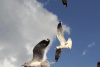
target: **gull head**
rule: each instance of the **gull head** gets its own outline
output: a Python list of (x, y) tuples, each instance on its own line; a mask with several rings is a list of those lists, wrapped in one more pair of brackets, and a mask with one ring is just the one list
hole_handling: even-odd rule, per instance
[(60, 49), (60, 47), (58, 46), (53, 49)]

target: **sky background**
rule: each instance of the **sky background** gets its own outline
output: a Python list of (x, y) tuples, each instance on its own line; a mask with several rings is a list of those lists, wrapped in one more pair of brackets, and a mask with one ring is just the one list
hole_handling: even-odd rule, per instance
[[(47, 59), (50, 63), (50, 67), (95, 67), (97, 66), (97, 62), (100, 61), (100, 29), (100, 0), (68, 0), (67, 3), (68, 3), (67, 8), (62, 4), (61, 0), (8, 0), (0, 0), (0, 67), (19, 67), (26, 62), (30, 61), (32, 58), (32, 50), (37, 43), (44, 39), (48, 38), (50, 39), (50, 43), (46, 50), (44, 58), (45, 61)], [(53, 63), (55, 60), (55, 54), (56, 50), (54, 49), (55, 47), (60, 45), (60, 43), (57, 38), (56, 36), (57, 30), (57, 25), (59, 22), (59, 20), (63, 22), (62, 23), (64, 31), (64, 36), (66, 40), (70, 37), (72, 40), (72, 49), (70, 49), (68, 53), (67, 49), (63, 49), (63, 50), (59, 59), (58, 62), (53, 64)]]

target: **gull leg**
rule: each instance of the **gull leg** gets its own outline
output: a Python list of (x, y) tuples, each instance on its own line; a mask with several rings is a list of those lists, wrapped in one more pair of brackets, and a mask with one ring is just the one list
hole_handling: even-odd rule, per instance
[(69, 47), (67, 51), (69, 52)]

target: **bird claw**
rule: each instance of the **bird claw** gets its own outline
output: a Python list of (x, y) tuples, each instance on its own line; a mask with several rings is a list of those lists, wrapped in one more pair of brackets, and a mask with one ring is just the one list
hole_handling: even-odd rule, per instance
[(67, 50), (68, 52), (70, 51), (68, 50)]

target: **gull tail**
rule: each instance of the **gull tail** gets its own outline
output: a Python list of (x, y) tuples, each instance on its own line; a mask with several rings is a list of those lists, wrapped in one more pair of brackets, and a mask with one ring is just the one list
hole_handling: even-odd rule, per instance
[(72, 42), (71, 38), (68, 38), (67, 42), (66, 43), (69, 49), (70, 48), (71, 50), (72, 46)]

